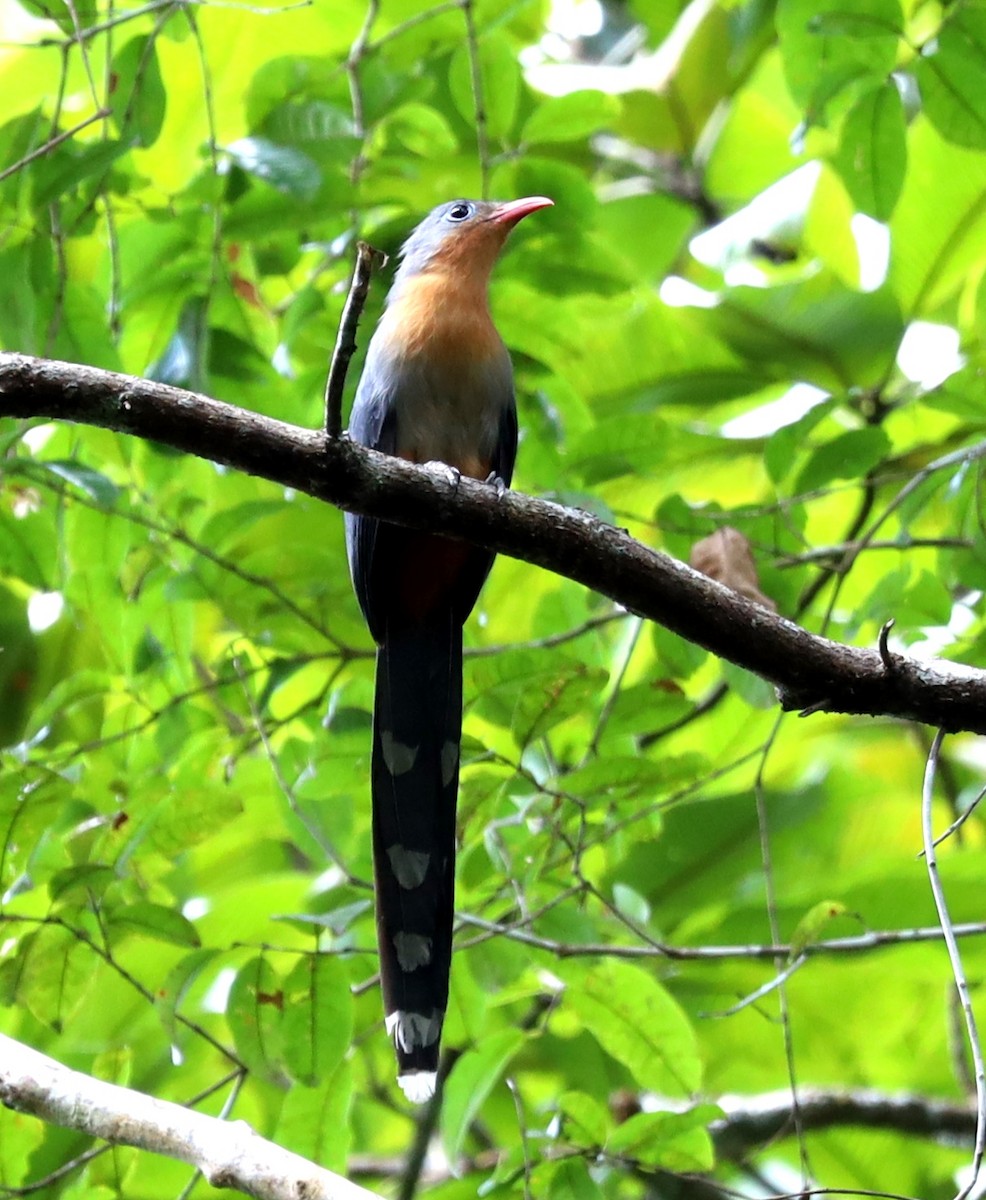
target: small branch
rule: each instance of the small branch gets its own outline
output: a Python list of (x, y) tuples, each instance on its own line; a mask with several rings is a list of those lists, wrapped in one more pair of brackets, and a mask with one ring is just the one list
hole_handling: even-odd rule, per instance
[(243, 1121), (226, 1122), (78, 1072), (4, 1035), (0, 1035), (0, 1101), (5, 1107), (120, 1145), (127, 1145), (171, 1157), (197, 1168), (213, 1187), (234, 1189), (261, 1200), (377, 1200), (374, 1194), (260, 1137)]
[(936, 735), (928, 756), (922, 788), (922, 832), (928, 876), (948, 954), (956, 989), (964, 1017), (973, 1062), (976, 1090), (976, 1133), (971, 1173), (968, 1183), (957, 1193), (956, 1200), (964, 1200), (972, 1191), (978, 1179), (986, 1146), (986, 1069), (966, 977), (940, 877), (938, 872), (932, 816), (932, 802), (940, 749), (945, 735), (941, 728)]
[(373, 269), (386, 263), (386, 255), (360, 240), (357, 244), (357, 258), (349, 291), (340, 322), (325, 389), (325, 432), (330, 439), (337, 439), (342, 433), (342, 402), (346, 378), (350, 361), (357, 347), (356, 334), (359, 318), (365, 305)]
[[(459, 913), (456, 919), (463, 925), (486, 931), (490, 935), (502, 936), (562, 958), (579, 957), (636, 959), (661, 958), (679, 961), (718, 961), (731, 959), (774, 960), (795, 955), (847, 954), (864, 953), (892, 946), (943, 940), (943, 931), (939, 925), (909, 929), (877, 931), (855, 936), (817, 941), (803, 947), (794, 947), (789, 944), (737, 944), (694, 946), (680, 946), (663, 943), (644, 945), (626, 945), (599, 943), (568, 943), (534, 934), (521, 927), (488, 920), (471, 914)], [(986, 936), (986, 922), (956, 924), (951, 930), (956, 937)]]
[(107, 117), (111, 114), (109, 109), (101, 108), (84, 120), (71, 128), (51, 138), (41, 146), (32, 151), (16, 162), (0, 172), (0, 182), (13, 175), (35, 160), (44, 156), (61, 144), (92, 124)]
[(571, 578), (775, 684), (782, 708), (903, 718), (954, 731), (986, 732), (986, 672), (947, 662), (930, 664), (896, 654), (889, 674), (877, 650), (851, 647), (814, 635), (590, 514), (511, 491), (501, 495), (483, 483), (462, 477), (452, 486), (447, 469), (428, 464), (420, 466), (358, 447), (345, 438), (332, 438), (170, 386), (83, 366), (0, 352), (0, 416), (78, 421), (157, 441), (297, 490), (352, 511), (464, 540), (525, 560)]
[(484, 86), (478, 34), (475, 21), (474, 0), (460, 0), (463, 15), (466, 28), (466, 42), (469, 58), (472, 88), (475, 110), (475, 122), (477, 146), (481, 177), (481, 191), (483, 199), (488, 199), (490, 163), (489, 156), (489, 144), (486, 109), (484, 99)]

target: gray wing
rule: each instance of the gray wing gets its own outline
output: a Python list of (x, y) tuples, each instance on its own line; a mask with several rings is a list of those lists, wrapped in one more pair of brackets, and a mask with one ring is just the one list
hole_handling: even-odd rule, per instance
[[(389, 391), (382, 386), (372, 354), (368, 358), (357, 390), (349, 425), (349, 436), (359, 444), (386, 454), (394, 454), (396, 446), (396, 408)], [(380, 524), (376, 519), (348, 512), (345, 516), (346, 543), (352, 582), (360, 606), (372, 634), (378, 642), (382, 637), (382, 615), (374, 612), (371, 582), (374, 556)]]

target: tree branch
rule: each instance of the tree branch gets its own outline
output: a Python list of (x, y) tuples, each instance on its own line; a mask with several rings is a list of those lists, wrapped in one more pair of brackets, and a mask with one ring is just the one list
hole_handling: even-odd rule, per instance
[(986, 673), (949, 662), (931, 665), (894, 654), (888, 667), (875, 650), (852, 648), (814, 635), (589, 514), (510, 491), (499, 497), (495, 488), (457, 475), (438, 463), (419, 467), (354, 445), (169, 386), (92, 368), (13, 354), (0, 354), (0, 417), (45, 418), (82, 422), (153, 440), (299, 490), (340, 507), (417, 528), (427, 528), (476, 543), (567, 576), (774, 683), (783, 709), (889, 716), (920, 721), (952, 731), (986, 732)]
[[(845, 1092), (816, 1088), (799, 1089), (798, 1104), (802, 1130), (819, 1131), (837, 1127), (861, 1127), (954, 1141), (972, 1142), (976, 1131), (976, 1114), (969, 1105), (946, 1102), (915, 1095), (893, 1095), (865, 1089)], [(792, 1134), (794, 1130), (790, 1090), (782, 1090), (755, 1096), (723, 1096), (716, 1101), (726, 1114), (711, 1125), (710, 1131), (719, 1156), (732, 1159), (742, 1158), (767, 1143)]]
[(260, 1137), (243, 1121), (226, 1122), (75, 1071), (9, 1037), (0, 1034), (0, 1101), (5, 1107), (121, 1145), (128, 1145), (170, 1157), (196, 1167), (215, 1188), (230, 1188), (261, 1200), (374, 1200), (376, 1195)]

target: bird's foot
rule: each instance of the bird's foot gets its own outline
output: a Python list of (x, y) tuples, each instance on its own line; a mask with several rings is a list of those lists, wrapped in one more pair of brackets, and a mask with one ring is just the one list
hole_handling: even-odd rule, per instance
[(424, 465), (444, 478), (454, 495), (458, 492), (462, 476), (461, 472), (458, 468), (440, 460), (430, 460)]
[(508, 486), (500, 475), (493, 471), (486, 478), (484, 482), (489, 485), (495, 487), (498, 499), (501, 499), (508, 489)]

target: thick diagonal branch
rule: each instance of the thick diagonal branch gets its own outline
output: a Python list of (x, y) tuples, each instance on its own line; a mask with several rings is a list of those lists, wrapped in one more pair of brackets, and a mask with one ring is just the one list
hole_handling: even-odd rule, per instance
[(909, 718), (954, 731), (986, 732), (986, 673), (947, 663), (933, 666), (895, 655), (885, 662), (876, 651), (849, 647), (814, 635), (586, 513), (514, 492), (499, 496), (496, 488), (458, 477), (438, 465), (419, 467), (360, 448), (344, 438), (334, 439), (172, 387), (92, 368), (12, 354), (0, 354), (0, 417), (45, 418), (91, 424), (159, 442), (302, 491), (343, 508), (474, 542), (567, 576), (775, 684), (783, 708)]

